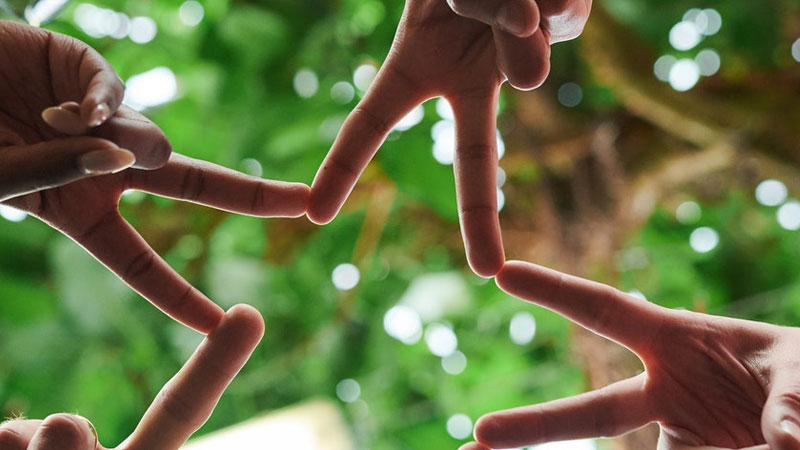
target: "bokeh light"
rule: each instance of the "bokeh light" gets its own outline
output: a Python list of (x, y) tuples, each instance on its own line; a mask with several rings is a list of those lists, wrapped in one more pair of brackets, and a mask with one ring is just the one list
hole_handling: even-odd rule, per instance
[(355, 86), (359, 91), (364, 92), (368, 89), (374, 80), (377, 74), (377, 68), (371, 64), (364, 64), (357, 67), (353, 75), (353, 82)]
[(669, 43), (677, 50), (685, 51), (693, 48), (700, 43), (702, 36), (694, 21), (681, 21), (672, 27), (669, 33)]
[(183, 24), (190, 27), (194, 27), (198, 25), (202, 22), (205, 12), (203, 5), (197, 1), (193, 0), (188, 0), (181, 5), (179, 9), (179, 18)]
[(779, 205), (785, 201), (788, 195), (788, 191), (784, 183), (775, 179), (769, 179), (760, 183), (755, 190), (755, 196), (757, 201), (764, 206), (775, 206)]
[(442, 358), (441, 364), (445, 372), (452, 375), (457, 375), (462, 373), (466, 369), (467, 363), (467, 359), (464, 353), (456, 351), (451, 354)]
[(716, 248), (719, 243), (719, 235), (717, 231), (709, 227), (700, 227), (693, 231), (690, 236), (690, 245), (692, 249), (698, 253), (706, 253), (711, 251)]
[(138, 17), (133, 17), (130, 22), (130, 27), (129, 38), (134, 42), (140, 44), (145, 44), (153, 40), (157, 34), (157, 24), (152, 18), (144, 16), (140, 16)]
[(314, 96), (317, 92), (319, 88), (319, 81), (317, 75), (312, 71), (308, 69), (301, 69), (296, 74), (293, 80), (293, 85), (296, 93), (303, 98), (309, 98)]
[(527, 345), (534, 339), (536, 332), (536, 322), (534, 316), (528, 312), (518, 312), (513, 317), (510, 323), (509, 330), (510, 339), (517, 345)]
[(332, 86), (330, 94), (333, 101), (339, 104), (343, 105), (349, 103), (354, 99), (355, 95), (355, 90), (353, 86), (349, 82), (341, 81), (336, 83)]
[(0, 216), (9, 221), (14, 222), (20, 222), (24, 220), (28, 215), (27, 213), (21, 210), (6, 205), (0, 204)]
[(440, 323), (433, 323), (426, 328), (424, 335), (425, 341), (431, 353), (440, 357), (447, 357), (457, 350), (458, 341), (456, 335), (450, 327)]
[(399, 131), (406, 131), (412, 128), (421, 122), (424, 118), (424, 109), (421, 104), (412, 110), (407, 114), (394, 126), (394, 130)]
[(140, 111), (167, 103), (175, 99), (178, 92), (178, 84), (177, 79), (172, 70), (166, 67), (158, 67), (151, 70), (131, 77), (126, 83), (126, 87), (125, 96), (123, 102), (134, 110)]
[(701, 218), (702, 212), (701, 207), (696, 202), (692, 201), (685, 201), (680, 204), (676, 209), (676, 218), (680, 223), (685, 224), (692, 224), (697, 222)]
[(342, 402), (349, 403), (355, 402), (360, 398), (361, 392), (361, 386), (356, 380), (347, 378), (340, 381), (336, 386), (336, 395)]
[(421, 320), (419, 315), (413, 308), (403, 305), (395, 305), (385, 313), (383, 320), (384, 329), (388, 335), (406, 344), (411, 345), (419, 341), (422, 336), (423, 329)]
[(712, 49), (704, 49), (697, 54), (695, 61), (698, 65), (700, 74), (704, 76), (711, 76), (715, 74), (719, 71), (721, 64), (721, 59), (718, 53)]
[(700, 70), (698, 65), (693, 59), (680, 59), (671, 68), (669, 74), (669, 84), (677, 91), (682, 92), (687, 91), (694, 87), (700, 78)]
[(345, 291), (352, 289), (357, 285), (360, 279), (360, 271), (356, 266), (350, 263), (344, 263), (335, 267), (332, 273), (332, 281), (335, 287), (340, 290)]
[(777, 221), (782, 228), (793, 231), (800, 229), (800, 202), (794, 200), (785, 203), (777, 210)]
[(446, 426), (448, 434), (455, 439), (461, 440), (469, 438), (472, 434), (472, 430), (473, 426), (472, 421), (466, 414), (456, 414), (449, 418)]

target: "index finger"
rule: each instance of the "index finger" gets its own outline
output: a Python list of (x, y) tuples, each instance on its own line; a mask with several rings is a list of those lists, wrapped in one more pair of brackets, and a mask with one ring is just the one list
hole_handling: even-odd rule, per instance
[(497, 193), (497, 169), (498, 163), (496, 121), (496, 112), (499, 86), (483, 95), (450, 98), (456, 122), (456, 151), (454, 161), (455, 181), (461, 229), (469, 264), (478, 275), (489, 277), (498, 272), (505, 261), (498, 214)]
[(126, 450), (170, 450), (179, 448), (190, 436), (206, 422), (224, 391), (246, 362), (263, 336), (264, 324), (260, 314), (254, 308), (244, 305), (237, 305), (230, 309), (220, 323), (208, 336), (183, 367), (162, 389), (146, 412), (134, 432), (120, 447)]
[(304, 184), (267, 180), (243, 174), (214, 164), (173, 153), (165, 166), (155, 170), (131, 170), (126, 173), (126, 187), (180, 200), (183, 200), (235, 213), (261, 217), (299, 217), (306, 212), (310, 188)]
[(349, 195), (361, 174), (395, 125), (407, 114), (427, 97), (411, 80), (395, 67), (390, 58), (383, 67), (365, 96), (347, 118), (329, 152), (318, 171), (312, 184), (308, 215), (309, 219), (318, 224), (328, 223), (335, 217)]
[(621, 292), (609, 286), (562, 273), (529, 263), (518, 261), (508, 261), (499, 272), (496, 278), (497, 285), (506, 292), (522, 299), (545, 307), (559, 313), (584, 327), (619, 343), (635, 351), (644, 349), (662, 324), (666, 310), (647, 301)]

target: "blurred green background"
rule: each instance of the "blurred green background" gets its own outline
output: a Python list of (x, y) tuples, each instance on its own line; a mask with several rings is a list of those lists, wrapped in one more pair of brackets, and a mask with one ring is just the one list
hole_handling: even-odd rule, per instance
[[(800, 0), (745, 2), (738, 0), (604, 0), (596, 3), (583, 37), (553, 47), (551, 78), (538, 90), (524, 93), (504, 89), (498, 122), (504, 153), (498, 188), (507, 254), (599, 280), (662, 305), (800, 326), (800, 134)], [(316, 227), (304, 220), (258, 220), (136, 193), (123, 196), (121, 211), (172, 266), (224, 308), (243, 301), (258, 307), (267, 320), (266, 337), (201, 432), (209, 432), (270, 411), (319, 397), (338, 403), (360, 450), (454, 449), (469, 436), (471, 425), (483, 413), (579, 393), (640, 371), (631, 354), (573, 327), (557, 315), (507, 296), (468, 270), (458, 229), (452, 169), (452, 123), (446, 103), (433, 100), (404, 120), (366, 171), (340, 216), (330, 226)], [(49, 1), (5, 3), (28, 21), (88, 42), (110, 61), (128, 86), (126, 103), (140, 109), (162, 127), (176, 151), (262, 177), (310, 183), (347, 113), (356, 105), (388, 50), (404, 4), (386, 0)], [(77, 412), (93, 420), (105, 445), (114, 445), (130, 433), (154, 395), (202, 339), (169, 319), (128, 289), (74, 243), (41, 223), (5, 208), (0, 223), (0, 415), (42, 417), (57, 411)], [(653, 427), (625, 437), (596, 444), (604, 449), (655, 448)]]

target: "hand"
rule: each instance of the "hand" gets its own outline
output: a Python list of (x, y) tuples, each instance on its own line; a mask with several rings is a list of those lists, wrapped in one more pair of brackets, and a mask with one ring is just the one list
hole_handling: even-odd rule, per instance
[(480, 444), (467, 444), (460, 450), (485, 450), (489, 448), (516, 448), (545, 442), (620, 435), (653, 422), (660, 423), (659, 450), (716, 449), (800, 450), (800, 370), (800, 329), (663, 308), (606, 286), (522, 262), (507, 262), (497, 276), (497, 284), (508, 293), (551, 309), (595, 332), (619, 343), (636, 353), (646, 368), (642, 374), (596, 391), (543, 404), (492, 413), (480, 418), (474, 432)]
[[(120, 171), (132, 165), (139, 168), (154, 168), (162, 166), (169, 157), (170, 147), (160, 131), (145, 118), (132, 110), (120, 106), (124, 90), (122, 82), (107, 62), (89, 46), (73, 38), (12, 22), (0, 21), (0, 154), (0, 201), (19, 195), (65, 184), (83, 178)], [(149, 134), (150, 142), (157, 145), (138, 145), (134, 139)], [(93, 136), (73, 137), (87, 133)]]
[[(497, 210), (496, 181), (497, 177), (496, 110), (500, 85), (507, 80), (515, 87), (529, 89), (539, 86), (549, 73), (550, 43), (577, 35), (588, 13), (590, 0), (544, 0), (537, 5), (530, 1), (506, 2), (514, 11), (518, 5), (525, 24), (518, 36), (454, 14), (443, 0), (408, 0), (389, 55), (369, 91), (347, 119), (313, 183), (308, 215), (315, 223), (327, 223), (335, 217), (364, 169), (395, 124), (417, 105), (432, 97), (443, 96), (450, 102), (455, 115), (457, 145), (454, 166), (462, 232), (469, 262), (474, 271), (483, 276), (495, 275), (505, 261)], [(499, 8), (503, 1), (466, 0), (455, 2), (456, 10), (493, 22), (489, 16), (459, 5), (490, 5)], [(570, 24), (571, 30), (561, 30), (562, 24)], [(542, 20), (537, 17), (540, 9)]]
[[(143, 296), (175, 319), (201, 332), (209, 332), (222, 317), (223, 311), (170, 268), (122, 217), (117, 210), (121, 194), (129, 188), (206, 205), (233, 212), (258, 216), (296, 217), (304, 214), (310, 190), (306, 185), (262, 180), (179, 155), (170, 156), (171, 147), (161, 130), (145, 117), (123, 106), (117, 109), (122, 98), (122, 84), (105, 61), (85, 44), (68, 37), (14, 23), (0, 21), (0, 78), (7, 81), (0, 99), (0, 201), (32, 214), (75, 240)], [(87, 132), (97, 137), (65, 137), (50, 126), (76, 134)], [(97, 176), (120, 171), (132, 164), (135, 155), (135, 167), (150, 169), (167, 165), (155, 171), (131, 169), (111, 175)], [(61, 103), (60, 107), (45, 109), (46, 124), (38, 113), (48, 106)], [(89, 131), (86, 126), (100, 123)], [(83, 99), (79, 106), (73, 99)]]
[[(188, 201), (236, 213), (264, 217), (297, 217), (305, 212), (310, 189), (305, 185), (264, 180), (174, 153), (165, 167), (154, 170), (129, 169), (117, 174), (91, 178), (14, 198), (6, 203), (37, 217), (76, 241), (129, 285), (156, 306), (175, 319), (203, 333), (210, 331), (222, 317), (222, 309), (193, 287), (165, 263), (119, 213), (118, 206), (121, 195), (126, 189), (135, 189), (170, 198)], [(142, 136), (142, 146), (148, 143), (147, 136)]]
[[(238, 305), (230, 309), (219, 324), (208, 336), (180, 371), (166, 384), (148, 409), (132, 434), (116, 449), (123, 450), (177, 450), (210, 416), (223, 392), (249, 358), (264, 334), (264, 323), (259, 313), (250, 306)], [(54, 414), (43, 420), (11, 420), (0, 425), (0, 450), (104, 450), (90, 422), (82, 417), (65, 414)]]

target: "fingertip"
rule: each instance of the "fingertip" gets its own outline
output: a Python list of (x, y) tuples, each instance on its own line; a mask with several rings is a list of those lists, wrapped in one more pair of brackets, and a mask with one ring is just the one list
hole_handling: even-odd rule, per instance
[(501, 430), (501, 426), (498, 422), (496, 415), (492, 413), (480, 417), (476, 422), (473, 434), (476, 441), (482, 444), (490, 445), (498, 440), (496, 438)]
[(94, 450), (97, 442), (95, 433), (91, 424), (88, 420), (81, 417), (63, 413), (51, 415), (43, 421), (32, 442), (30, 447), (37, 448), (51, 448), (57, 445), (61, 448), (69, 448), (79, 450)]
[(459, 450), (492, 450), (487, 447), (478, 443), (474, 442), (470, 442), (459, 447)]
[(328, 201), (324, 199), (312, 188), (310, 192), (308, 207), (306, 213), (307, 216), (311, 222), (317, 225), (325, 225), (331, 222), (335, 217), (338, 212), (338, 209), (334, 210)]
[(469, 255), (468, 260), (470, 266), (474, 273), (484, 278), (490, 278), (496, 276), (503, 266), (505, 260), (502, 250), (488, 256), (484, 254), (478, 255)]
[(49, 126), (59, 132), (71, 136), (78, 136), (86, 133), (87, 128), (81, 119), (79, 115), (63, 106), (57, 106), (44, 109), (41, 114), (42, 120)]
[(299, 217), (307, 213), (311, 195), (311, 188), (307, 185), (303, 183), (286, 183), (285, 188), (285, 194), (288, 207), (285, 215), (292, 218)]
[(264, 334), (265, 330), (265, 322), (260, 312), (253, 306), (246, 304), (237, 304), (230, 308), (225, 314), (224, 323), (228, 326), (233, 327), (246, 332), (248, 340), (256, 342), (260, 341)]
[(0, 428), (0, 450), (25, 450), (27, 447), (27, 443), (20, 434), (15, 431), (8, 428)]

